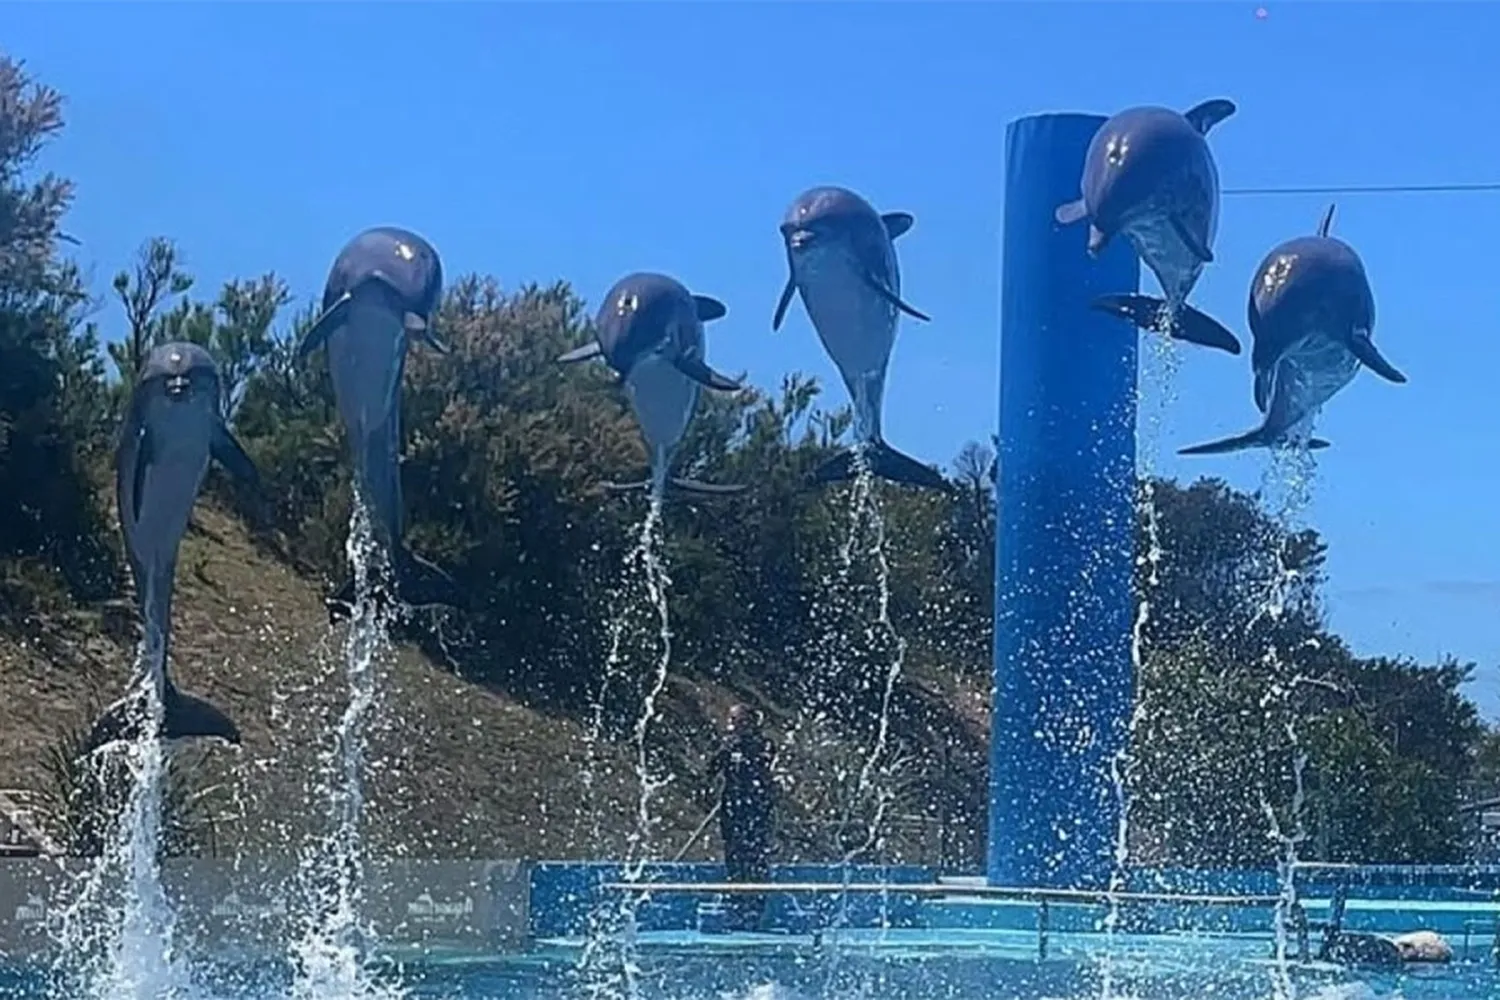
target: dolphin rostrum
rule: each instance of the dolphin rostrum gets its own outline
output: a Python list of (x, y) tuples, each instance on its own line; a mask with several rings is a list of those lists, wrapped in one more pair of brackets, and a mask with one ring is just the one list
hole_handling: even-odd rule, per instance
[(1329, 234), (1335, 207), (1330, 205), (1315, 236), (1296, 237), (1273, 248), (1258, 266), (1249, 294), (1248, 321), (1253, 339), (1254, 400), (1264, 417), (1260, 426), (1248, 433), (1180, 450), (1185, 455), (1220, 453), (1255, 447), (1328, 447), (1328, 442), (1311, 436), (1312, 424), (1324, 404), (1353, 378), (1361, 363), (1395, 384), (1407, 382), (1406, 376), (1385, 359), (1373, 343), (1374, 299), (1361, 259), (1349, 245)]
[(862, 457), (874, 474), (891, 481), (946, 491), (952, 488), (937, 470), (892, 448), (882, 437), (882, 416), (885, 381), (900, 312), (925, 321), (931, 319), (901, 298), (899, 263), (893, 242), (911, 228), (915, 218), (906, 212), (879, 213), (860, 195), (841, 187), (825, 186), (807, 190), (792, 203), (780, 227), (790, 271), (773, 317), (773, 330), (780, 327), (794, 294), (798, 292), (823, 346), (838, 369), (853, 402), (855, 445), (824, 463), (813, 475), (814, 482), (825, 483), (852, 479)]
[[(142, 661), (143, 680), (154, 687), (162, 709), (159, 738), (166, 740), (214, 736), (235, 745), (241, 741), (239, 731), (225, 713), (207, 701), (176, 689), (167, 670), (175, 571), (179, 547), (211, 457), (244, 483), (259, 484), (258, 470), (227, 427), (222, 416), (219, 373), (207, 350), (193, 343), (169, 343), (154, 348), (145, 360), (130, 397), (116, 453), (116, 500), (125, 549), (134, 581), (145, 637)], [(90, 751), (120, 740), (133, 739), (143, 734), (143, 690), (113, 703), (94, 724), (85, 747)]]
[[(431, 323), (442, 293), (442, 267), (435, 249), (420, 235), (395, 227), (375, 227), (358, 234), (339, 252), (326, 282), (321, 313), (298, 347), (299, 359), (325, 345), (336, 404), (353, 454), (357, 495), (369, 512), (377, 544), (388, 561), (395, 598), (406, 605), (444, 605), (462, 607), (465, 602), (447, 574), (409, 551), (403, 542), (404, 512), (400, 474), (401, 388), (409, 342), (418, 338), (444, 354), (450, 349), (433, 334)], [(352, 574), (329, 600), (330, 614), (336, 619), (354, 607), (356, 583)]]
[(1054, 219), (1063, 226), (1089, 219), (1088, 254), (1096, 257), (1114, 236), (1123, 235), (1157, 278), (1166, 300), (1135, 294), (1109, 294), (1094, 299), (1092, 308), (1125, 318), (1143, 329), (1160, 329), (1176, 338), (1238, 354), (1241, 349), (1238, 339), (1219, 322), (1185, 303), (1206, 264), (1213, 261), (1212, 245), (1217, 227), (1219, 192), (1218, 172), (1205, 135), (1217, 124), (1235, 113), (1235, 104), (1225, 99), (1208, 100), (1182, 114), (1162, 107), (1135, 107), (1120, 112), (1103, 123), (1088, 146), (1081, 183), (1082, 198), (1057, 207)]
[(720, 391), (736, 391), (742, 384), (709, 368), (704, 360), (704, 323), (724, 317), (727, 307), (712, 297), (690, 293), (681, 283), (665, 275), (641, 272), (628, 275), (611, 286), (595, 318), (595, 340), (558, 358), (563, 365), (602, 357), (618, 375), (640, 426), (649, 455), (651, 477), (643, 482), (606, 485), (615, 491), (647, 488), (655, 499), (661, 499), (668, 485), (687, 493), (722, 494), (743, 491), (743, 485), (717, 485), (669, 476), (671, 460), (692, 418), (703, 386)]

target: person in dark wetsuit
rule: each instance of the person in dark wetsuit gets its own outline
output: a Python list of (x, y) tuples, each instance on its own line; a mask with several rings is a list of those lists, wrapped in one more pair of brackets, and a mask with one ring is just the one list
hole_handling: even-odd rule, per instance
[[(719, 818), (728, 881), (735, 882), (766, 882), (769, 878), (774, 798), (772, 772), (774, 749), (761, 730), (759, 715), (747, 705), (734, 705), (729, 712), (726, 739), (709, 764), (708, 777), (723, 776)], [(728, 900), (729, 927), (735, 930), (757, 930), (763, 919), (767, 899), (763, 894), (733, 893)]]

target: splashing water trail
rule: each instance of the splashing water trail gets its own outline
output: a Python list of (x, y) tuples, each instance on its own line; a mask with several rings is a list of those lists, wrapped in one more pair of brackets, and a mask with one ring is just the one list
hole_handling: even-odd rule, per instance
[[(1307, 837), (1302, 815), (1305, 796), (1304, 776), (1307, 754), (1300, 744), (1294, 695), (1304, 681), (1287, 651), (1274, 635), (1263, 660), (1273, 680), (1261, 703), (1273, 727), (1283, 731), (1291, 761), (1291, 794), (1284, 823), (1266, 790), (1261, 789), (1261, 807), (1268, 820), (1269, 833), (1280, 849), (1277, 863), (1279, 892), (1273, 915), (1274, 957), (1272, 988), (1274, 1000), (1296, 1000), (1296, 991), (1288, 963), (1288, 929), (1297, 901), (1295, 878), (1299, 847)], [(1316, 468), (1315, 455), (1306, 449), (1279, 449), (1272, 452), (1272, 462), (1265, 475), (1261, 491), (1269, 495), (1277, 527), (1287, 536), (1296, 530), (1298, 519), (1310, 503)], [(1277, 564), (1269, 575), (1268, 593), (1252, 625), (1265, 617), (1278, 624), (1287, 611), (1288, 602), (1299, 573), (1288, 562), (1285, 542), (1277, 548)]]
[[(845, 843), (841, 860), (842, 884), (847, 887), (852, 879), (855, 860), (874, 851), (878, 857), (882, 853), (886, 815), (894, 798), (889, 777), (890, 707), (905, 664), (906, 643), (890, 618), (890, 575), (883, 518), (874, 477), (864, 450), (858, 450), (854, 464), (855, 472), (850, 498), (848, 531), (840, 551), (836, 592), (850, 593), (858, 556), (873, 572), (873, 607), (862, 628), (869, 639), (886, 638), (892, 645), (881, 681), (879, 707), (874, 739), (861, 762), (853, 791), (843, 798), (837, 829), (842, 840), (852, 821), (854, 810), (870, 798), (874, 801), (861, 839)], [(840, 970), (839, 931), (848, 924), (849, 892), (840, 893), (838, 908), (825, 931), (828, 946), (824, 993), (832, 989)], [(889, 893), (880, 892), (881, 932), (889, 929)], [(849, 653), (834, 635), (830, 637), (831, 644), (840, 646), (835, 655)], [(861, 534), (867, 532), (869, 537), (861, 547)]]
[[(1116, 986), (1114, 980), (1114, 946), (1121, 918), (1118, 894), (1128, 889), (1130, 788), (1134, 775), (1134, 760), (1131, 749), (1139, 726), (1148, 709), (1142, 690), (1146, 633), (1151, 611), (1150, 596), (1160, 584), (1160, 570), (1165, 551), (1161, 541), (1154, 475), (1162, 428), (1168, 408), (1175, 398), (1174, 381), (1181, 362), (1177, 343), (1165, 335), (1143, 337), (1144, 349), (1136, 396), (1138, 427), (1136, 477), (1140, 484), (1136, 505), (1144, 521), (1146, 549), (1137, 555), (1136, 610), (1132, 626), (1131, 659), (1135, 691), (1122, 745), (1110, 762), (1110, 775), (1118, 813), (1111, 872), (1106, 893), (1107, 909), (1103, 924), (1105, 939), (1100, 968), (1101, 1000), (1114, 1000)], [(1156, 388), (1154, 393), (1141, 392), (1141, 386)]]
[[(628, 681), (624, 661), (625, 641), (632, 618), (625, 605), (634, 586), (644, 587), (644, 603), (655, 618), (658, 652), (631, 731), (638, 791), (635, 827), (629, 837), (621, 882), (641, 882), (651, 849), (655, 823), (651, 809), (654, 796), (667, 782), (654, 774), (649, 751), (648, 734), (656, 713), (656, 704), (668, 681), (672, 650), (668, 601), (669, 578), (662, 555), (663, 529), (661, 497), (653, 494), (634, 547), (626, 554), (623, 579), (609, 627), (610, 646), (585, 739), (590, 761), (583, 780), (586, 792), (592, 792), (600, 764), (600, 749), (607, 724), (608, 693)], [(640, 967), (635, 954), (634, 941), (640, 897), (633, 893), (621, 895), (618, 905), (610, 905), (590, 915), (589, 935), (577, 967), (585, 993), (593, 997), (634, 997), (640, 995)], [(597, 803), (593, 803), (594, 844), (599, 844), (600, 821)]]
[(388, 615), (377, 605), (370, 585), (374, 574), (386, 571), (385, 561), (375, 543), (368, 508), (356, 491), (345, 553), (353, 573), (355, 606), (343, 648), (349, 699), (324, 762), (334, 827), (328, 840), (303, 859), (301, 877), (312, 885), (308, 895), (315, 901), (314, 915), (290, 950), (297, 972), (292, 988), (292, 1000), (384, 1000), (400, 996), (395, 990), (376, 984), (368, 970), (374, 938), (362, 915), (364, 868), (361, 822), (364, 800), (362, 777), (365, 721), (376, 700), (375, 661), (387, 644)]

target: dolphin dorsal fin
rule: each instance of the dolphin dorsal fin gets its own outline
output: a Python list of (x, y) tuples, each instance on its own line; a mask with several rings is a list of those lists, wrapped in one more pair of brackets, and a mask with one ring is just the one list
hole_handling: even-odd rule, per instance
[(897, 239), (910, 230), (914, 224), (914, 217), (911, 213), (903, 212), (891, 212), (882, 214), (881, 218), (891, 241)]
[(1328, 237), (1335, 212), (1336, 203), (1331, 203), (1328, 208), (1318, 228), (1318, 237)]
[(710, 296), (696, 294), (692, 295), (695, 306), (696, 315), (701, 322), (710, 322), (724, 317), (727, 313), (727, 307), (720, 301)]
[(1214, 126), (1234, 114), (1237, 109), (1234, 103), (1226, 99), (1210, 99), (1199, 104), (1183, 113), (1183, 117), (1202, 135), (1206, 135)]

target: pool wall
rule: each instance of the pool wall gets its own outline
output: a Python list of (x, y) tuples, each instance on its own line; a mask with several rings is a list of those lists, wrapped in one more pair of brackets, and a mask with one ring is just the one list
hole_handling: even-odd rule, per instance
[(1111, 761), (1124, 746), (1133, 693), (1132, 658), (1136, 403), (1138, 331), (1089, 307), (1096, 295), (1137, 291), (1140, 265), (1126, 239), (1113, 239), (1094, 260), (1086, 252), (1089, 224), (1058, 225), (1055, 209), (1078, 198), (1086, 150), (1105, 118), (1081, 114), (1048, 114), (1017, 119), (1007, 127), (1002, 247), (993, 702), (987, 875), (993, 884), (1057, 887), (1104, 887), (1111, 873), (1120, 806), (1111, 778)]
[[(372, 861), (367, 867), (365, 912), (385, 950), (400, 953), (480, 955), (521, 951), (540, 940), (577, 939), (589, 932), (592, 913), (612, 898), (600, 884), (621, 878), (625, 866), (608, 862), (426, 861)], [(1500, 868), (1359, 868), (1309, 872), (1298, 879), (1299, 898), (1315, 922), (1325, 916), (1336, 884), (1349, 886), (1345, 927), (1390, 934), (1422, 929), (1439, 931), (1458, 944), (1467, 934), (1479, 954), (1493, 941), (1500, 912)], [(167, 861), (163, 878), (185, 948), (196, 953), (229, 955), (281, 950), (310, 908), (290, 859), (201, 859)], [(768, 908), (769, 930), (804, 935), (823, 927), (922, 929), (940, 932), (1036, 932), (1041, 909), (1037, 903), (983, 898), (984, 876), (941, 880), (952, 893), (937, 898), (906, 893), (772, 894)], [(83, 861), (0, 860), (0, 960), (27, 959), (57, 946), (56, 922), (68, 884), (86, 871)], [(1120, 908), (1121, 928), (1126, 933), (1211, 932), (1268, 935), (1272, 926), (1267, 908), (1130, 902)], [(1274, 871), (1135, 870), (1126, 888), (1129, 892), (1225, 896), (1271, 896), (1278, 890)], [(636, 916), (641, 931), (715, 932), (723, 898), (713, 892), (658, 893), (644, 901)], [(789, 865), (773, 869), (774, 882), (938, 885), (938, 873), (916, 866)], [(1103, 928), (1104, 906), (1049, 903), (1046, 924), (1052, 933), (1096, 932)], [(683, 883), (723, 881), (720, 864), (662, 864), (647, 866), (645, 879)]]

